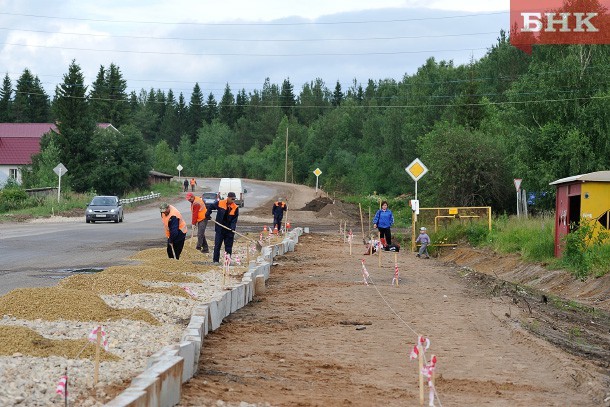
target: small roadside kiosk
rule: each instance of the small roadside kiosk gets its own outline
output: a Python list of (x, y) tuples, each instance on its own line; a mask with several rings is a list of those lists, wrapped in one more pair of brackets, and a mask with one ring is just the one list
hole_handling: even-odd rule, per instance
[(574, 226), (578, 226), (582, 220), (591, 222), (594, 233), (598, 234), (601, 230), (610, 230), (610, 171), (599, 171), (560, 179), (548, 184), (557, 186), (556, 197), (556, 203), (554, 251), (555, 257), (561, 257), (563, 248), (562, 241), (563, 237), (572, 231)]

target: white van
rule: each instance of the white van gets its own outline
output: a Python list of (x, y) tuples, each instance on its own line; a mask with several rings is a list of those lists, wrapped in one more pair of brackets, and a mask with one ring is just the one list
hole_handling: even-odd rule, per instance
[(220, 199), (225, 199), (229, 192), (233, 192), (236, 194), (236, 198), (235, 203), (240, 207), (244, 207), (244, 194), (248, 191), (242, 188), (242, 180), (239, 178), (221, 178), (219, 186), (219, 191)]

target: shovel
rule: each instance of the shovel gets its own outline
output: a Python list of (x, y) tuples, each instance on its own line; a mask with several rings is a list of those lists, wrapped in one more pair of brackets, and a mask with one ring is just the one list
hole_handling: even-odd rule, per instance
[(215, 224), (225, 229), (230, 231), (239, 236), (247, 240), (256, 244), (257, 251), (261, 252), (262, 248), (262, 245), (257, 241), (231, 229), (219, 223), (212, 219), (208, 219), (211, 221)]

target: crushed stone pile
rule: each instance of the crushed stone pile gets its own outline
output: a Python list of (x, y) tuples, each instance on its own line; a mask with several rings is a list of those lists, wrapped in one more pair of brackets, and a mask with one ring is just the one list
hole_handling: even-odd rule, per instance
[(138, 278), (132, 276), (121, 274), (105, 274), (102, 272), (95, 274), (83, 274), (72, 276), (61, 281), (58, 286), (65, 289), (75, 290), (92, 291), (98, 294), (108, 295), (130, 293), (128, 294), (151, 293), (156, 293), (187, 297), (189, 296), (184, 290), (177, 286), (162, 288), (149, 287), (140, 283)]
[[(12, 356), (16, 354), (20, 354), (35, 357), (40, 357), (59, 356), (74, 359), (90, 359), (94, 357), (96, 351), (95, 344), (86, 339), (70, 340), (55, 340), (46, 338), (29, 328), (18, 326), (6, 326), (0, 325), (0, 355), (7, 356)], [(100, 356), (100, 361), (118, 361), (120, 358), (112, 354), (101, 349)]]
[(171, 273), (162, 271), (150, 266), (144, 265), (123, 265), (121, 266), (112, 266), (105, 269), (102, 274), (106, 275), (115, 274), (131, 276), (141, 281), (161, 281), (175, 283), (198, 283), (202, 281), (194, 276), (190, 276), (183, 273)]
[(0, 298), (0, 315), (6, 315), (17, 318), (31, 320), (41, 319), (47, 321), (66, 320), (102, 322), (112, 320), (126, 319), (143, 321), (153, 325), (160, 324), (148, 311), (140, 309), (121, 310), (109, 307), (99, 296), (90, 291), (84, 291), (54, 287), (49, 288), (22, 288), (13, 290)]
[[(167, 253), (165, 248), (154, 248), (144, 250), (134, 255), (130, 259), (143, 262), (143, 264), (164, 272), (175, 273), (205, 273), (216, 270), (211, 263), (211, 259), (202, 256), (201, 252), (197, 252), (195, 249), (187, 248), (188, 242), (178, 260), (168, 258)], [(210, 261), (210, 264), (204, 264), (204, 260)]]

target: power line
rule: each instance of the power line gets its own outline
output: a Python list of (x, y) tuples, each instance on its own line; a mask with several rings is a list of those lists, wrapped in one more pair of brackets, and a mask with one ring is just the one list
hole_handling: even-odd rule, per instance
[(401, 55), (408, 54), (431, 53), (449, 52), (470, 51), (485, 50), (489, 48), (482, 48), (445, 49), (437, 50), (402, 51), (382, 52), (342, 53), (312, 53), (290, 54), (271, 54), (241, 53), (198, 53), (176, 52), (146, 51), (119, 50), (107, 49), (96, 49), (86, 48), (66, 47), (39, 45), (8, 43), (2, 43), (2, 45), (51, 49), (78, 51), (107, 52), (128, 53), (154, 55), (171, 55), (194, 56), (227, 56), (250, 57), (298, 57), (321, 56), (357, 56), (380, 55)]
[[(460, 103), (459, 106), (473, 106), (500, 105), (519, 105), (531, 103), (545, 103), (568, 102), (594, 100), (605, 100), (610, 99), (610, 94), (605, 95), (598, 95), (568, 98), (550, 98), (537, 100), (533, 99), (528, 100), (508, 101), (499, 101), (495, 102), (491, 101), (472, 103)], [(456, 103), (447, 103), (443, 104), (426, 104), (376, 105), (372, 106), (368, 105), (352, 105), (348, 108), (375, 109), (392, 109), (403, 108), (408, 109), (432, 107), (455, 107)], [(257, 104), (253, 105), (249, 104), (239, 104), (224, 105), (217, 102), (216, 107), (228, 106), (235, 107), (280, 108), (311, 109), (311, 108), (322, 109), (326, 109), (337, 108), (331, 104), (327, 105), (310, 105), (306, 106), (298, 105)], [(83, 99), (101, 101), (105, 101), (129, 103), (129, 99), (120, 100), (108, 98), (92, 98), (88, 96), (81, 97), (69, 96), (60, 96), (62, 97), (81, 100)], [(44, 94), (32, 92), (14, 92), (25, 94), (43, 96)], [(162, 104), (166, 102), (152, 101), (148, 100), (147, 103)], [(198, 106), (208, 106), (205, 103)]]
[(269, 39), (261, 38), (196, 38), (174, 37), (139, 36), (133, 35), (117, 35), (89, 33), (63, 32), (40, 30), (12, 29), (0, 26), (0, 30), (50, 34), (59, 35), (70, 35), (82, 37), (83, 36), (107, 38), (126, 38), (130, 39), (159, 40), (194, 41), (243, 42), (315, 42), (348, 41), (379, 41), (411, 39), (436, 38), (442, 38), (499, 34), (497, 31), (489, 32), (463, 33), (453, 34), (429, 35), (407, 36), (371, 37), (347, 38), (313, 38), (305, 39), (273, 38)]
[(386, 23), (397, 23), (419, 21), (441, 20), (465, 18), (496, 15), (505, 15), (510, 13), (507, 11), (497, 12), (466, 14), (447, 16), (429, 17), (402, 19), (376, 20), (342, 21), (329, 22), (315, 21), (310, 22), (272, 23), (259, 22), (255, 23), (211, 23), (189, 22), (144, 21), (130, 20), (115, 20), (86, 18), (47, 16), (43, 15), (0, 12), (1, 15), (35, 18), (82, 21), (110, 23), (145, 24), (164, 25), (176, 25), (199, 26), (293, 26), (316, 25), (369, 24)]

